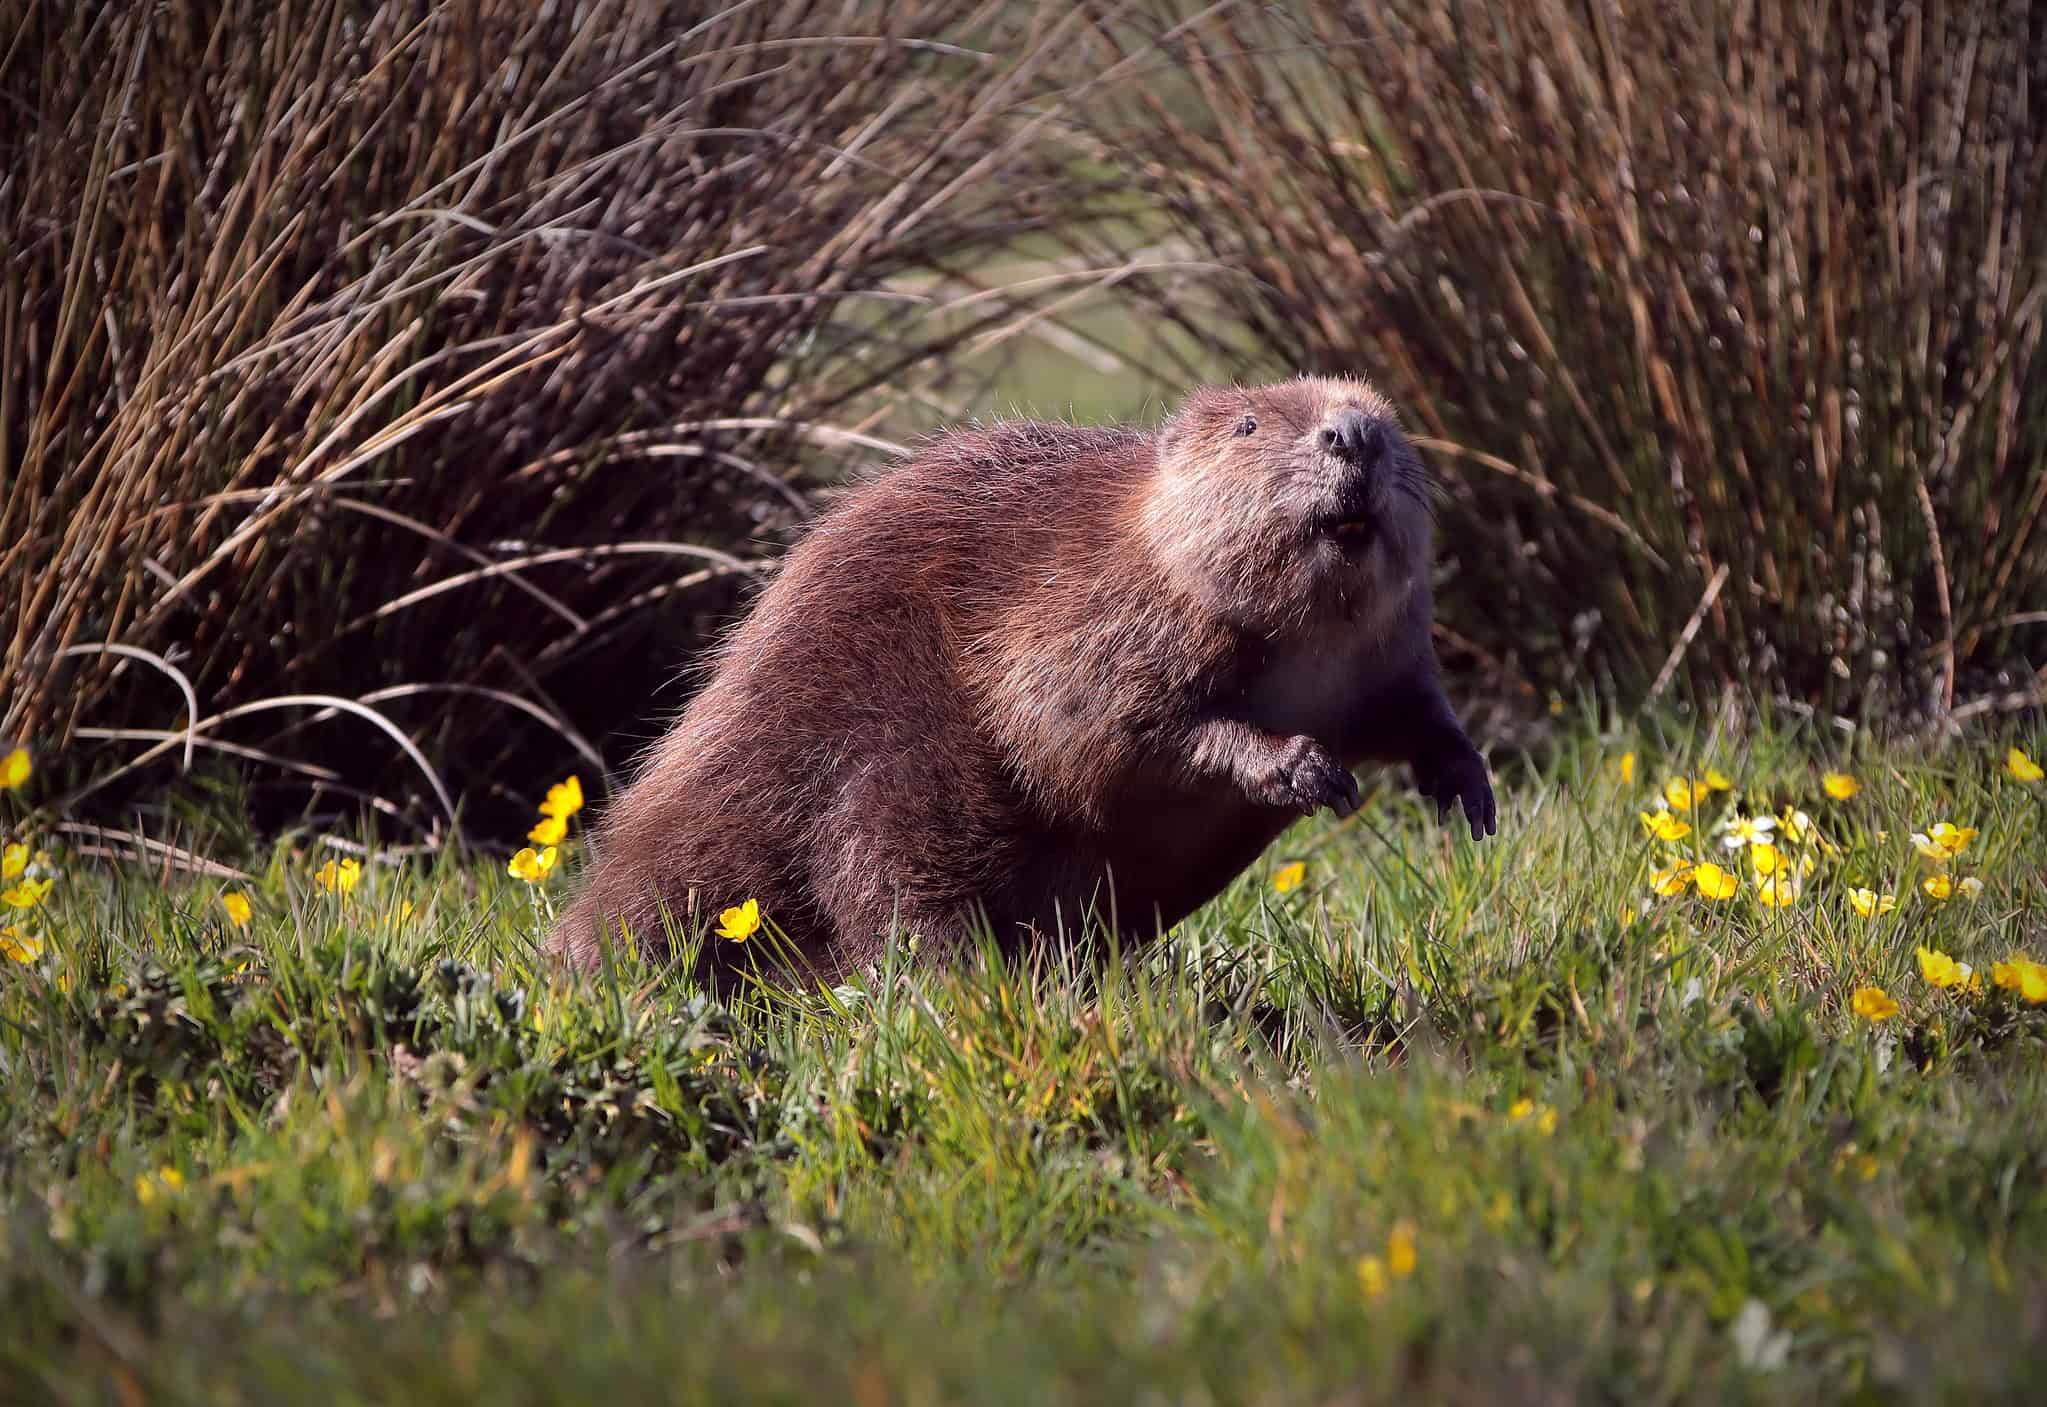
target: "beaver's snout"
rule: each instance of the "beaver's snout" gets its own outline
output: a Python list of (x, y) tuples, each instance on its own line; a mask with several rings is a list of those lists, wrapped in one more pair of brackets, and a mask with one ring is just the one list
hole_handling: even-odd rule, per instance
[(1336, 413), (1325, 426), (1320, 436), (1323, 448), (1353, 467), (1368, 474), (1377, 471), (1389, 456), (1392, 446), (1390, 430), (1385, 421), (1355, 408), (1346, 408)]
[(1310, 528), (1315, 534), (1332, 537), (1349, 552), (1360, 551), (1374, 540), (1389, 483), (1394, 474), (1398, 440), (1388, 421), (1353, 407), (1338, 410), (1326, 421), (1318, 436), (1321, 447), (1342, 467)]

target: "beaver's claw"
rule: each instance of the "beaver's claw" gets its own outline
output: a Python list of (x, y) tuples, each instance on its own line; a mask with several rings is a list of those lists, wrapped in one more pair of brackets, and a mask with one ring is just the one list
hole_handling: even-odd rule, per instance
[(1453, 803), (1460, 804), (1474, 840), (1497, 833), (1497, 809), (1485, 762), (1479, 753), (1467, 743), (1460, 749), (1448, 751), (1414, 762), (1417, 788), (1436, 804), (1439, 820), (1446, 819)]
[(1320, 743), (1305, 734), (1288, 738), (1284, 752), (1263, 780), (1259, 798), (1272, 805), (1297, 809), (1307, 816), (1326, 805), (1339, 816), (1349, 816), (1360, 804), (1360, 791), (1351, 772)]

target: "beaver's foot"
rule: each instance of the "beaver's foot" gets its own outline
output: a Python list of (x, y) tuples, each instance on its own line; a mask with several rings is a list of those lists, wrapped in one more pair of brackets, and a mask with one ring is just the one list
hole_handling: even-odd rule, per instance
[(1466, 742), (1462, 746), (1416, 760), (1413, 765), (1418, 790), (1436, 804), (1439, 821), (1446, 819), (1453, 803), (1460, 804), (1474, 841), (1497, 832), (1497, 808), (1486, 765), (1481, 755)]
[(1309, 816), (1326, 805), (1339, 816), (1349, 816), (1360, 804), (1360, 791), (1353, 775), (1320, 743), (1307, 735), (1296, 735), (1286, 740), (1253, 789), (1258, 799), (1270, 805), (1294, 808)]

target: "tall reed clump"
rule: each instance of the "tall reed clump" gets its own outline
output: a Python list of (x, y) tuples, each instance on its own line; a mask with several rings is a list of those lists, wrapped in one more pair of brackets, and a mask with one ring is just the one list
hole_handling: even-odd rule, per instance
[(181, 764), (195, 744), (270, 763), (265, 776), (423, 817), (516, 758), (519, 787), (642, 715), (703, 624), (763, 562), (763, 542), (809, 506), (797, 451), (861, 446), (850, 412), (1017, 308), (999, 295), (936, 319), (894, 281), (969, 262), (1061, 211), (1070, 183), (1040, 188), (1025, 113), (1062, 38), (1056, 11), (924, 0), (864, 10), (804, 1), (713, 7), (645, 0), (538, 6), (519, 0), (172, 1), (148, 6), (13, 5), (0, 25), (0, 279), (0, 583), (0, 735), (51, 752), (85, 739), (94, 779), (146, 758)]
[(1595, 0), (1313, 0), (1294, 6), (1167, 7), (1145, 24), (1104, 8), (1093, 36), (1111, 60), (1153, 54), (1147, 77), (1091, 111), (1096, 157), (1124, 164), (1160, 217), (1141, 231), (1235, 271), (1153, 309), (1226, 350), (1247, 331), (1255, 362), (1370, 374), (1394, 394), (1445, 478), (1443, 615), (1451, 636), (1511, 681), (1640, 697), (1672, 682), (1783, 693), (1846, 713), (1978, 710), (2039, 697), (2047, 636), (2047, 363), (2040, 346), (2047, 286), (2047, 19), (2024, 4), (1855, 6), (1689, 0), (1622, 6)]

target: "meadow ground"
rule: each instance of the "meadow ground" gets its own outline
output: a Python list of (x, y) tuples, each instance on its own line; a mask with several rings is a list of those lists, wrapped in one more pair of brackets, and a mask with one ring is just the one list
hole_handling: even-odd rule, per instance
[[(2047, 736), (1876, 746), (1796, 725), (1745, 738), (1595, 733), (1589, 725), (1502, 771), (1502, 836), (1481, 847), (1439, 829), (1388, 779), (1357, 819), (1302, 824), (1217, 901), (1147, 952), (930, 969), (909, 956), (834, 990), (708, 992), (633, 965), (579, 988), (549, 979), (532, 946), (571, 864), (531, 885), (478, 858), (330, 868), (310, 836), (265, 851), (248, 883), (107, 873), (34, 838), (8, 856), (9, 929), (0, 966), (0, 1398), (60, 1402), (751, 1400), (1157, 1402), (2035, 1400), (2047, 1321), (2047, 968), (2047, 786), (2007, 746), (2047, 756)], [(38, 779), (2, 796), (21, 834)], [(234, 859), (202, 817), (192, 838)]]

